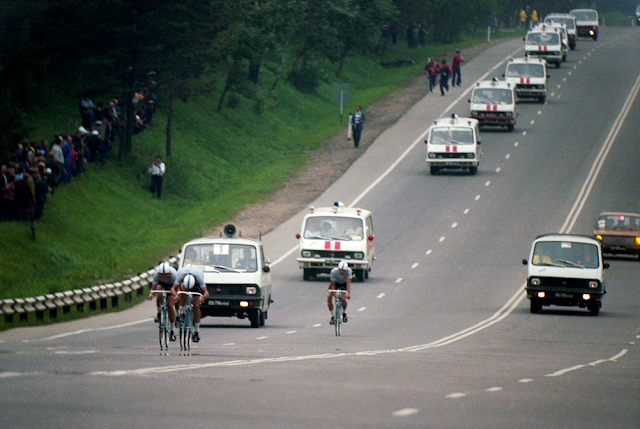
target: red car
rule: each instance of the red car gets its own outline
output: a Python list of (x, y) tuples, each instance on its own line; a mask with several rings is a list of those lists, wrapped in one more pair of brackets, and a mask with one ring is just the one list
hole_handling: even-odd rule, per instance
[(594, 236), (602, 242), (603, 253), (637, 255), (640, 259), (640, 215), (634, 213), (612, 212), (604, 212), (599, 215), (594, 232)]

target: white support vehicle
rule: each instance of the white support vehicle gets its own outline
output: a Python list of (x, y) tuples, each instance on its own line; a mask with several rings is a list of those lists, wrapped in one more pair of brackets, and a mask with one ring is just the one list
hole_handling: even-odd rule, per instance
[(528, 31), (525, 40), (525, 55), (531, 57), (535, 57), (543, 59), (548, 63), (555, 64), (556, 68), (560, 68), (563, 59), (561, 33), (555, 28), (550, 27), (545, 24), (541, 24)]
[(208, 299), (200, 307), (203, 316), (249, 318), (252, 328), (258, 328), (264, 325), (272, 299), (272, 286), (269, 263), (264, 254), (262, 243), (258, 240), (234, 237), (236, 228), (228, 224), (225, 228), (226, 237), (196, 239), (184, 244), (179, 255), (178, 269), (192, 265), (202, 270), (209, 295)]
[(569, 45), (567, 28), (564, 23), (556, 22), (551, 22), (540, 25), (545, 25), (551, 28), (556, 28), (560, 33), (562, 45), (562, 62), (566, 61), (567, 55), (569, 51)]
[(544, 103), (547, 93), (547, 69), (545, 59), (525, 57), (512, 59), (507, 63), (504, 76), (507, 83), (514, 84), (518, 98), (526, 98), (533, 97)]
[(513, 131), (516, 123), (517, 111), (517, 97), (515, 91), (515, 84), (495, 79), (488, 81), (482, 81), (477, 83), (473, 88), (470, 100), (470, 117), (479, 121), (480, 126), (497, 126), (506, 127), (508, 131)]
[(599, 32), (599, 20), (598, 11), (591, 9), (575, 9), (568, 12), (575, 17), (578, 35), (580, 37), (591, 38), (595, 41), (597, 40)]
[(467, 169), (472, 176), (477, 173), (481, 151), (480, 146), (479, 122), (475, 119), (469, 118), (461, 118), (454, 114), (449, 118), (438, 119), (430, 126), (425, 142), (427, 146), (427, 163), (430, 168), (430, 174), (434, 175), (439, 173), (442, 169), (452, 168), (457, 169)]
[(544, 19), (544, 23), (549, 23), (553, 22), (564, 23), (566, 27), (568, 39), (568, 44), (571, 51), (575, 49), (578, 36), (575, 16), (568, 14), (557, 13), (547, 14)]
[(300, 253), (297, 259), (299, 266), (303, 271), (303, 280), (310, 280), (319, 274), (328, 274), (342, 260), (346, 260), (358, 280), (363, 281), (368, 277), (375, 259), (375, 239), (372, 215), (370, 211), (359, 208), (346, 208), (342, 202), (336, 202), (332, 207), (310, 207), (309, 213), (304, 217), (300, 233), (295, 235), (299, 241)]

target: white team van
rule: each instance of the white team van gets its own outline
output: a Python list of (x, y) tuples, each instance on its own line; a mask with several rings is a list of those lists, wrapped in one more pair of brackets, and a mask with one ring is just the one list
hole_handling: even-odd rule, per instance
[(592, 38), (595, 42), (597, 40), (599, 32), (599, 20), (598, 11), (591, 9), (572, 9), (569, 13), (575, 17), (578, 35), (580, 37)]
[(303, 271), (303, 280), (309, 280), (319, 274), (328, 273), (342, 260), (346, 260), (358, 280), (362, 281), (369, 276), (375, 257), (375, 239), (372, 214), (369, 210), (358, 208), (346, 208), (342, 202), (336, 202), (334, 206), (316, 208), (312, 206), (303, 220), (300, 233), (295, 236), (299, 240), (300, 252), (297, 259), (299, 266)]
[(508, 131), (513, 131), (516, 122), (517, 112), (517, 97), (515, 91), (515, 84), (509, 83), (504, 81), (500, 81), (494, 78), (492, 81), (483, 81), (476, 83), (469, 100), (470, 106), (470, 117), (479, 121), (480, 126), (489, 125), (506, 127)]
[(544, 103), (547, 93), (547, 78), (546, 63), (545, 59), (525, 57), (512, 59), (507, 63), (504, 76), (506, 82), (514, 84), (517, 96), (521, 98), (533, 97)]
[(556, 68), (560, 68), (563, 57), (561, 36), (560, 31), (545, 24), (542, 24), (535, 27), (528, 32), (525, 38), (525, 54), (530, 57), (535, 57), (543, 59), (550, 63), (555, 64)]
[(569, 14), (553, 13), (548, 15), (544, 19), (544, 23), (558, 22), (566, 24), (566, 28), (568, 39), (569, 49), (574, 50), (575, 49), (578, 35), (577, 31), (576, 20), (574, 16)]
[(441, 169), (452, 168), (457, 169), (466, 168), (472, 176), (477, 173), (481, 151), (480, 144), (479, 123), (477, 119), (469, 118), (461, 118), (454, 114), (449, 118), (438, 119), (430, 126), (425, 142), (427, 146), (427, 163), (430, 168), (430, 174), (434, 175), (439, 173)]

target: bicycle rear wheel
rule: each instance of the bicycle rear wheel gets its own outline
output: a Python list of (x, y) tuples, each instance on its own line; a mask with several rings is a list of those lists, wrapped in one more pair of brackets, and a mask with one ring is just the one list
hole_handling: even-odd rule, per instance
[(167, 309), (164, 305), (161, 310), (160, 316), (159, 327), (159, 332), (160, 350), (168, 350), (168, 318)]
[(192, 308), (190, 305), (186, 310), (184, 315), (183, 328), (182, 332), (183, 334), (181, 339), (182, 343), (182, 349), (185, 351), (189, 351), (190, 349), (192, 330), (193, 332), (193, 319), (192, 321), (193, 313)]

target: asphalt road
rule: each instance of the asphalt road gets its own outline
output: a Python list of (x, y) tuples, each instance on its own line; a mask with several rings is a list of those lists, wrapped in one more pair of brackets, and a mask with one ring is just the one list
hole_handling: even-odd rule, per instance
[(340, 180), (332, 185), (314, 204), (331, 205), (335, 200), (372, 210), (375, 218), (377, 259), (368, 281), (354, 284), (348, 311), (350, 318), (340, 338), (334, 336), (325, 302), (327, 278), (305, 283), (295, 261), (296, 234), (302, 212), (263, 238), (273, 265), (274, 299), (265, 328), (251, 329), (247, 320), (204, 318), (201, 339), (190, 356), (180, 356), (175, 346), (168, 356), (159, 355), (151, 302), (123, 312), (44, 327), (17, 329), (0, 333), (0, 426), (8, 428), (130, 427), (297, 428), (329, 427), (356, 428), (640, 428), (640, 300), (637, 295), (640, 261), (623, 257), (608, 260), (607, 291), (599, 317), (592, 317), (585, 309), (548, 307), (538, 314), (530, 314), (523, 288), (527, 269), (522, 264), (536, 235), (554, 231), (591, 234), (598, 213), (606, 210), (639, 211), (640, 105), (637, 95), (640, 78), (640, 33), (637, 28), (604, 28), (598, 41), (581, 40), (560, 69), (551, 68), (547, 103), (522, 103), (515, 131), (482, 130), (483, 155), (477, 176), (458, 173), (429, 176), (423, 134), (431, 120), (454, 113), (468, 114), (469, 86), (478, 79), (501, 77), (506, 57), (521, 55), (519, 40), (495, 46), (463, 67), (464, 87), (451, 89), (446, 96), (428, 95), (376, 141)]

